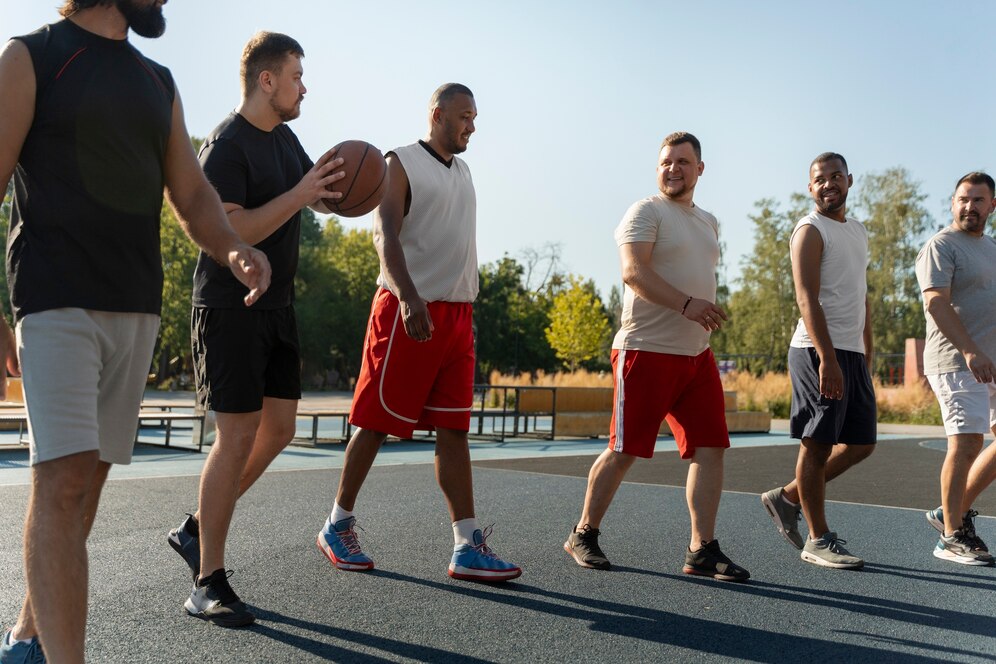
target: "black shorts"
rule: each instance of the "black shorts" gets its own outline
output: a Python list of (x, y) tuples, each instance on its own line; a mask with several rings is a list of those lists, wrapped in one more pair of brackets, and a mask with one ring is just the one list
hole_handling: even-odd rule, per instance
[(191, 336), (198, 405), (208, 410), (230, 413), (254, 412), (261, 409), (264, 397), (296, 400), (301, 398), (301, 362), (295, 310), (291, 307), (267, 310), (206, 308), (193, 307), (191, 319)]
[(874, 390), (863, 353), (835, 349), (835, 354), (843, 375), (844, 387), (843, 398), (839, 400), (824, 398), (819, 391), (819, 357), (815, 348), (800, 348), (790, 347), (788, 355), (788, 365), (792, 388), (792, 400), (790, 422), (790, 436), (797, 439), (809, 438), (821, 444), (874, 444), (876, 440), (877, 411)]

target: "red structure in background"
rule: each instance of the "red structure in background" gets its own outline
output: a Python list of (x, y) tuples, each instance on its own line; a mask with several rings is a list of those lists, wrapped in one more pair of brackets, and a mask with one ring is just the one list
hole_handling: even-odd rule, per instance
[(908, 338), (905, 342), (905, 374), (904, 385), (910, 387), (918, 383), (923, 383), (926, 381), (923, 370), (923, 358), (925, 339), (918, 339)]

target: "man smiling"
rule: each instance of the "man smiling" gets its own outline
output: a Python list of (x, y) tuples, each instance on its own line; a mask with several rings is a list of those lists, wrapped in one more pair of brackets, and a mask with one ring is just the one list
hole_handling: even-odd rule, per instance
[[(827, 568), (858, 569), (864, 562), (844, 549), (842, 540), (826, 525), (825, 506), (825, 484), (871, 454), (876, 440), (876, 402), (870, 375), (872, 363), (872, 334), (866, 291), (866, 272), (868, 261), (867, 231), (861, 223), (846, 216), (847, 193), (853, 181), (843, 156), (829, 151), (816, 157), (810, 165), (809, 190), (817, 208), (797, 223), (790, 240), (793, 277), (801, 317), (789, 347), (788, 362), (792, 391), (790, 435), (801, 440), (795, 479), (787, 485), (762, 494), (761, 502), (786, 540), (800, 550), (802, 560)], [(797, 529), (800, 512), (804, 512), (811, 534), (805, 541)]]
[(614, 340), (611, 360), (614, 371), (614, 400), (609, 445), (592, 466), (581, 518), (563, 546), (581, 567), (610, 569), (610, 563), (598, 544), (601, 522), (615, 493), (637, 457), (651, 458), (663, 419), (668, 419), (682, 458), (689, 461), (686, 496), (691, 522), (690, 546), (685, 551), (683, 572), (729, 581), (745, 581), (751, 575), (721, 552), (714, 530), (723, 484), (723, 459), (730, 442), (724, 414), (724, 397), (717, 366), (708, 344), (711, 332), (720, 328), (727, 315), (714, 303), (716, 292), (715, 268), (719, 259), (718, 224), (714, 216), (693, 204), (694, 189), (704, 169), (699, 140), (689, 133), (679, 132), (666, 136), (658, 154), (657, 181), (659, 193), (632, 205), (615, 231), (625, 288), (621, 327)]

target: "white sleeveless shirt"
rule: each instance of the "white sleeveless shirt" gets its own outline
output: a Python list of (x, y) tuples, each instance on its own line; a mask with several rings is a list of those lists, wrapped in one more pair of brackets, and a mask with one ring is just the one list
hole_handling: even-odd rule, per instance
[[(466, 163), (455, 156), (448, 167), (419, 142), (392, 150), (405, 170), (411, 189), (411, 203), (409, 212), (404, 218), (400, 238), (409, 273), (420, 296), (427, 301), (474, 302), (479, 290), (479, 280), (476, 247), (476, 195), (470, 171)], [(377, 281), (380, 286), (390, 289), (382, 269)]]
[[(867, 230), (861, 223), (847, 216), (844, 224), (813, 211), (797, 223), (793, 231), (790, 246), (800, 228), (810, 224), (822, 235), (823, 249), (820, 266), (820, 284), (819, 301), (824, 313), (832, 344), (835, 349), (864, 353), (865, 301), (867, 288), (866, 283), (866, 273), (869, 262)], [(805, 327), (804, 320), (800, 318), (789, 346), (800, 348), (814, 347), (812, 341)]]

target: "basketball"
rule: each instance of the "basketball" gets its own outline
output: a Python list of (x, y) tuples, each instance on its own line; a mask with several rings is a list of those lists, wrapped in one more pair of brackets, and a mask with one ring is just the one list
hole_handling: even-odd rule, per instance
[(368, 213), (378, 206), (387, 188), (387, 163), (380, 150), (371, 144), (358, 140), (348, 140), (337, 144), (335, 156), (345, 159), (339, 170), (346, 172), (346, 177), (328, 186), (329, 191), (340, 192), (344, 195), (339, 199), (326, 198), (323, 203), (331, 212), (346, 217), (358, 217)]

